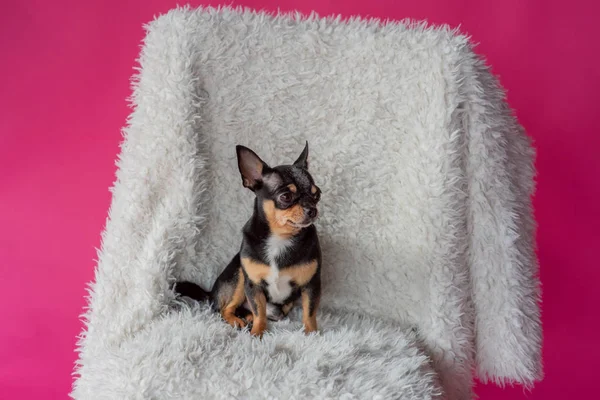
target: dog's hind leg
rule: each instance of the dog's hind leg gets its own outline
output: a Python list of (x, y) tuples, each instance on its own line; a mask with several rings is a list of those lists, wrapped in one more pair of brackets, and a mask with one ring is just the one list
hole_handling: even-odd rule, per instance
[[(237, 316), (236, 317), (236, 312), (240, 306), (244, 303), (245, 299), (244, 282), (244, 276), (240, 268), (237, 272), (237, 278), (234, 282), (228, 283), (232, 286), (228, 288), (222, 288), (217, 296), (219, 297), (218, 302), (220, 310), (220, 313), (224, 320), (232, 326), (242, 328), (246, 326), (246, 322)], [(229, 296), (223, 296), (227, 294), (232, 294)]]

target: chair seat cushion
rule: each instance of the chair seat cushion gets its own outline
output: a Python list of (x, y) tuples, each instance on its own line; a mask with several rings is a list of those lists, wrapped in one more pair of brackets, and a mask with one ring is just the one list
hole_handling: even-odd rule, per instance
[(84, 374), (77, 385), (88, 393), (76, 392), (79, 397), (103, 399), (332, 399), (431, 399), (440, 393), (435, 372), (431, 368), (429, 359), (418, 347), (415, 333), (397, 325), (354, 314), (322, 312), (319, 318), (321, 332), (307, 336), (302, 331), (298, 309), (292, 312), (289, 319), (272, 323), (262, 340), (252, 337), (247, 330), (234, 330), (205, 306), (191, 308), (184, 306), (165, 315), (94, 363), (94, 373)]

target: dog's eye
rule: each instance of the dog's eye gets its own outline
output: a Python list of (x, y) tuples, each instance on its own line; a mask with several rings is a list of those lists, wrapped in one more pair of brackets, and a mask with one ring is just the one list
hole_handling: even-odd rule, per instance
[(284, 203), (287, 203), (291, 201), (292, 197), (291, 193), (287, 192), (285, 192), (279, 196), (279, 200)]

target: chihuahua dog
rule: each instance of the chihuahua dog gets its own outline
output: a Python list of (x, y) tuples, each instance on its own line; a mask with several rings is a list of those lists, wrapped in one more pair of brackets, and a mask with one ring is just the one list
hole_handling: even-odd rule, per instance
[(178, 282), (174, 288), (177, 293), (199, 301), (210, 300), (213, 306), (228, 324), (242, 328), (251, 323), (251, 335), (262, 336), (267, 327), (267, 320), (280, 320), (288, 314), (297, 300), (301, 299), (305, 334), (317, 331), (316, 315), (321, 293), (321, 251), (316, 228), (313, 224), (318, 216), (317, 206), (321, 193), (308, 171), (308, 141), (303, 151), (294, 164), (270, 167), (253, 151), (243, 146), (236, 146), (238, 165), (244, 186), (256, 194), (253, 214), (244, 227), (241, 248), (217, 279), (209, 294), (192, 282)]

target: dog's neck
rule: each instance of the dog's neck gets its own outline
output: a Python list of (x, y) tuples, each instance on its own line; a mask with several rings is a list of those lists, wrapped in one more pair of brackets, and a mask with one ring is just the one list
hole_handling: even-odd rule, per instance
[(278, 236), (271, 231), (269, 222), (262, 208), (262, 201), (259, 197), (255, 202), (253, 214), (244, 227), (243, 231), (245, 243), (248, 252), (254, 255), (256, 259), (264, 263), (273, 267), (279, 268), (283, 265), (289, 265), (302, 262), (314, 256), (315, 246), (318, 246), (318, 240), (316, 234), (316, 227), (313, 225), (300, 229), (294, 236)]

